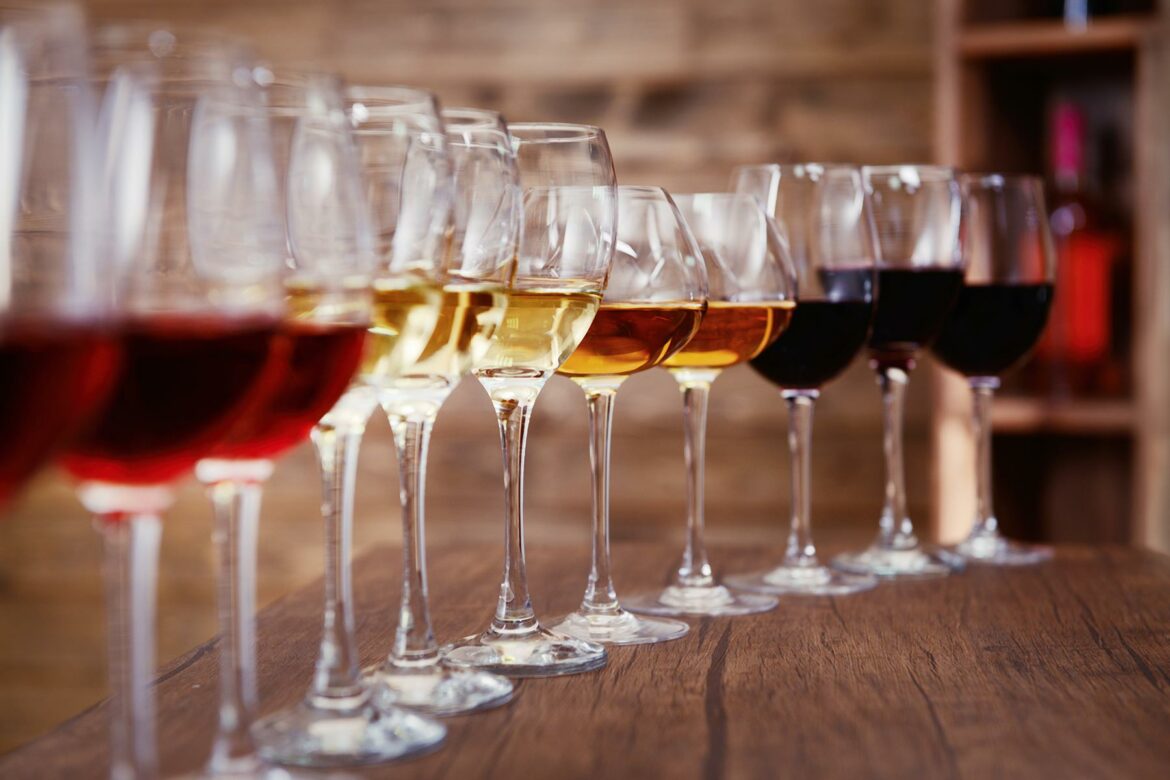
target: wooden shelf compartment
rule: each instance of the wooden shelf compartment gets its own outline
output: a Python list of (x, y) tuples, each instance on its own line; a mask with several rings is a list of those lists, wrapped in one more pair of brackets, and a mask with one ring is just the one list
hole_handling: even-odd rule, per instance
[(1061, 400), (1005, 395), (996, 398), (992, 414), (994, 430), (999, 433), (1025, 434), (1030, 433), (1061, 433), (1087, 435), (1098, 434), (1114, 435), (1132, 432), (1135, 420), (1135, 406), (1129, 399), (1077, 399)]
[[(1053, 540), (1075, 537), (1095, 542), (1120, 540), (1170, 552), (1170, 372), (1163, 357), (1170, 352), (1170, 261), (1170, 154), (1164, 140), (1170, 136), (1170, 103), (1164, 86), (1170, 66), (1170, 0), (1127, 3), (1135, 15), (1094, 19), (1084, 31), (1069, 30), (1058, 20), (1027, 19), (1041, 6), (1032, 0), (941, 0), (936, 17), (936, 146), (938, 162), (965, 168), (1041, 173), (1047, 165), (1048, 113), (1053, 99), (1072, 99), (1085, 107), (1089, 133), (1110, 132), (1107, 158), (1087, 162), (1111, 175), (1100, 183), (1098, 196), (1132, 226), (1131, 342), (1127, 351), (1133, 387), (1129, 399), (1054, 401), (1048, 397), (1004, 395), (996, 400), (992, 425), (1005, 439), (994, 460), (997, 501), (1005, 528), (1026, 538)], [(963, 536), (974, 507), (974, 444), (971, 431), (969, 391), (961, 380), (939, 374), (936, 381), (933, 429), (935, 533), (947, 541)], [(1087, 527), (1071, 529), (1066, 526), (1073, 509), (1094, 520)]]
[(1088, 54), (1093, 52), (1128, 50), (1136, 48), (1149, 36), (1153, 35), (1159, 23), (1156, 17), (1148, 14), (1097, 18), (1083, 28), (1072, 28), (1057, 20), (1033, 20), (977, 24), (964, 27), (958, 34), (958, 51), (965, 59), (985, 59), (1015, 57), (1040, 57), (1054, 55)]

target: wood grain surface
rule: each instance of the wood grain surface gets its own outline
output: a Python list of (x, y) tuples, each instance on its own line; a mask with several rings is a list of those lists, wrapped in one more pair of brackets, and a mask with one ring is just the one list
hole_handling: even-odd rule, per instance
[[(1170, 558), (1122, 548), (1067, 547), (1052, 564), (1015, 570), (978, 568), (942, 581), (885, 584), (871, 592), (838, 599), (785, 599), (775, 612), (753, 617), (696, 621), (687, 638), (663, 645), (613, 649), (608, 668), (588, 675), (522, 682), (515, 702), (496, 711), (450, 720), (448, 743), (436, 753), (395, 765), (356, 771), (358, 777), (754, 778), (776, 777), (1165, 777), (1170, 751)], [(205, 758), (215, 711), (216, 645), (211, 641), (166, 667), (158, 682), (162, 763), (167, 773), (197, 768)], [(321, 594), (319, 582), (264, 609), (260, 622), (260, 678), (264, 711), (295, 703), (307, 684), (319, 634)], [(438, 636), (448, 639), (481, 628), (490, 610), (500, 557), (494, 546), (439, 548), (432, 556), (432, 596)], [(98, 777), (105, 773), (107, 712), (103, 703), (0, 759), (0, 778)], [(360, 558), (355, 571), (363, 660), (373, 662), (389, 646), (397, 565), (391, 549), (378, 548)], [(584, 583), (588, 550), (573, 546), (541, 546), (529, 553), (534, 599), (545, 617), (574, 607)], [(662, 582), (677, 552), (660, 545), (625, 543), (614, 550), (625, 593)], [(714, 560), (725, 570), (747, 570), (776, 559), (777, 549), (717, 549)]]

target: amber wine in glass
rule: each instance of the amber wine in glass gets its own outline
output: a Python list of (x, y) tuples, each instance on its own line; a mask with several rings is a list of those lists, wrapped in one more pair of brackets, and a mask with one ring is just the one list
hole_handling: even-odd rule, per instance
[(675, 204), (664, 189), (652, 187), (619, 187), (618, 241), (605, 298), (584, 340), (560, 371), (584, 390), (589, 410), (593, 497), (591, 567), (581, 607), (556, 624), (553, 629), (582, 640), (621, 645), (655, 643), (680, 638), (690, 630), (686, 623), (670, 619), (637, 616), (621, 607), (613, 580), (610, 552), (609, 486), (612, 419), (617, 391), (628, 375), (657, 366), (686, 347), (700, 329), (706, 306), (706, 274), (702, 254)]
[(686, 426), (688, 533), (682, 560), (672, 583), (662, 592), (632, 598), (627, 605), (634, 611), (660, 615), (735, 616), (770, 610), (777, 604), (775, 597), (759, 594), (737, 594), (717, 582), (705, 552), (703, 494), (706, 418), (710, 387), (723, 370), (751, 359), (778, 338), (788, 325), (794, 309), (795, 277), (781, 238), (755, 198), (747, 195), (723, 194), (680, 195), (677, 202), (696, 237), (706, 262), (709, 295), (707, 311), (697, 333), (682, 349), (663, 363), (678, 383), (683, 396)]

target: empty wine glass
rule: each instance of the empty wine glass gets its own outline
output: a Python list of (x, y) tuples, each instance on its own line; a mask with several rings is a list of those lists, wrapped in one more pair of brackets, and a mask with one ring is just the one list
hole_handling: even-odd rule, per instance
[(351, 565), (353, 507), (358, 452), (367, 421), (378, 404), (378, 388), (396, 379), (419, 357), (434, 332), (440, 314), (438, 282), (450, 214), (450, 172), (437, 101), (431, 93), (407, 87), (350, 86), (345, 93), (345, 107), (357, 147), (364, 204), (373, 225), (377, 259), (372, 286), (372, 324), (367, 335), (358, 379), (313, 429), (312, 436), (322, 476), (326, 558), (324, 628), (313, 682), (301, 704), (265, 717), (253, 729), (262, 757), (272, 762), (311, 766), (341, 766), (383, 762), (431, 749), (442, 741), (447, 730), (440, 723), (394, 706), (379, 706), (362, 679), (354, 631)]
[(492, 400), (498, 418), (504, 463), (505, 531), (504, 571), (494, 618), (487, 630), (444, 647), (447, 663), (520, 677), (565, 675), (603, 667), (608, 659), (603, 645), (566, 637), (540, 626), (531, 604), (526, 575), (523, 515), (523, 479), (525, 444), (532, 407), (548, 379), (563, 365), (586, 334), (598, 308), (613, 257), (617, 214), (616, 179), (605, 133), (595, 126), (551, 124), (509, 124), (519, 167), (523, 219), (515, 275), (509, 288), (507, 314), (485, 356), (472, 369)]
[(968, 561), (996, 565), (1027, 565), (1050, 559), (1052, 548), (1015, 543), (1002, 537), (992, 503), (992, 429), (991, 408), (993, 396), (1002, 376), (1023, 360), (1039, 340), (1049, 317), (1057, 262), (1052, 237), (1049, 230), (1042, 183), (1036, 177), (993, 174), (967, 174), (959, 177), (964, 213), (960, 242), (967, 267), (964, 285), (955, 304), (931, 350), (937, 359), (966, 378), (974, 401), (973, 418), (976, 446), (976, 517), (971, 533), (953, 549)]
[(686, 623), (671, 619), (639, 617), (621, 607), (611, 575), (609, 502), (611, 427), (617, 390), (629, 375), (658, 366), (685, 346), (698, 331), (706, 305), (706, 272), (701, 252), (671, 197), (661, 187), (618, 187), (618, 233), (613, 265), (602, 302), (586, 336), (559, 372), (573, 380), (585, 393), (589, 411), (593, 495), (591, 571), (581, 607), (554, 625), (554, 630), (580, 639), (611, 644), (643, 644), (682, 638), (690, 629)]
[(514, 686), (507, 678), (477, 669), (455, 669), (442, 662), (432, 628), (427, 593), (424, 504), (427, 454), (432, 427), (443, 403), (470, 367), (483, 357), (505, 314), (507, 285), (513, 272), (520, 214), (515, 156), (505, 122), (494, 112), (465, 108), (442, 110), (453, 177), (452, 231), (437, 292), (440, 300), (438, 324), (417, 359), (405, 365), (403, 373), (379, 384), (378, 397), (394, 432), (399, 465), (403, 531), (403, 588), (394, 645), (386, 661), (368, 671), (366, 681), (373, 685), (378, 700), (438, 715), (453, 715), (500, 705), (510, 700)]
[(627, 607), (635, 611), (663, 615), (732, 616), (762, 612), (776, 607), (776, 598), (764, 594), (734, 593), (718, 582), (708, 561), (704, 537), (704, 479), (707, 406), (711, 385), (724, 369), (748, 361), (777, 339), (787, 326), (795, 305), (796, 279), (780, 234), (755, 197), (745, 194), (709, 193), (676, 197), (676, 201), (696, 238), (705, 260), (708, 283), (708, 307), (697, 334), (679, 351), (663, 363), (678, 384), (683, 397), (686, 438), (685, 453), (687, 468), (687, 542), (674, 582), (662, 592), (637, 596), (627, 601)]
[(0, 451), (0, 509), (102, 405), (109, 390), (117, 358), (117, 343), (106, 322), (99, 278), (108, 274), (104, 255), (94, 252), (92, 110), (85, 64), (86, 46), (82, 13), (69, 3), (0, 1), (0, 170), (0, 422), (5, 434)]
[(780, 388), (788, 407), (792, 489), (791, 525), (785, 557), (780, 565), (763, 572), (728, 576), (725, 581), (732, 587), (771, 594), (842, 595), (872, 588), (878, 583), (874, 577), (834, 571), (819, 561), (811, 530), (810, 474), (813, 409), (823, 384), (843, 372), (865, 344), (869, 332), (876, 287), (875, 238), (860, 172), (855, 166), (813, 164), (749, 166), (738, 169), (733, 179), (734, 189), (757, 196), (775, 217), (784, 235), (798, 278), (798, 302), (789, 326), (779, 338), (750, 362), (755, 370)]
[(919, 351), (929, 345), (939, 332), (962, 286), (963, 265), (958, 243), (960, 200), (958, 184), (951, 169), (945, 167), (901, 165), (861, 169), (873, 211), (879, 245), (878, 298), (869, 341), (870, 365), (877, 374), (883, 401), (883, 444), (886, 466), (885, 504), (880, 518), (878, 536), (866, 551), (838, 555), (832, 562), (837, 568), (854, 573), (882, 576), (930, 577), (945, 576), (962, 561), (925, 549), (918, 539), (907, 512), (903, 455), (903, 412), (906, 389)]
[(115, 692), (111, 774), (115, 777), (153, 777), (157, 772), (153, 711), (154, 615), (160, 516), (173, 500), (169, 484), (189, 471), (250, 414), (274, 378), (276, 336), (283, 308), (281, 239), (269, 136), (252, 70), (255, 60), (240, 43), (208, 33), (141, 24), (105, 28), (94, 34), (94, 72), (105, 91), (96, 138), (102, 149), (100, 191), (105, 211), (99, 249), (110, 261), (108, 281), (121, 347), (121, 363), (103, 416), (70, 445), (62, 463), (79, 482), (77, 493), (105, 538), (112, 688)]

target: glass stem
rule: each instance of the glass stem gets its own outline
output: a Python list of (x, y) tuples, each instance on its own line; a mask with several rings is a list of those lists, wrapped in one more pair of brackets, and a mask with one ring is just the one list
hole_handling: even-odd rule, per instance
[(991, 416), (994, 393), (999, 385), (998, 378), (977, 378), (970, 380), (973, 397), (973, 420), (976, 445), (976, 520), (971, 536), (992, 538), (998, 536), (998, 522), (994, 513), (992, 497), (992, 421)]
[(685, 436), (685, 456), (687, 471), (687, 491), (688, 521), (686, 545), (675, 583), (681, 587), (712, 587), (715, 583), (705, 548), (704, 533), (705, 520), (704, 511), (705, 448), (706, 425), (710, 388), (719, 372), (715, 370), (692, 370), (673, 371), (683, 396)]
[(538, 623), (530, 600), (526, 571), (523, 513), (523, 485), (526, 442), (532, 407), (543, 384), (541, 380), (514, 386), (490, 393), (497, 413), (503, 456), (506, 522), (504, 571), (497, 608), (491, 627), (492, 632), (512, 635), (529, 633), (537, 629)]
[(591, 569), (581, 608), (585, 614), (616, 615), (621, 609), (613, 583), (610, 550), (610, 459), (612, 422), (617, 389), (624, 377), (595, 377), (580, 382), (587, 398), (590, 429), (590, 458), (592, 470), (592, 552)]
[(131, 513), (103, 512), (95, 520), (104, 542), (106, 602), (107, 610), (111, 699), (111, 779), (116, 780), (150, 780), (158, 775), (153, 679), (155, 670), (155, 619), (159, 545), (161, 536), (160, 508), (156, 510)]
[(819, 392), (815, 390), (785, 391), (783, 395), (788, 405), (789, 417), (788, 440), (792, 471), (792, 511), (790, 532), (785, 559), (785, 566), (811, 568), (819, 566), (811, 529), (811, 504), (810, 481), (811, 442), (814, 408)]
[(373, 394), (355, 394), (352, 390), (313, 430), (311, 438), (317, 452), (322, 479), (323, 496), (321, 508), (325, 531), (324, 626), (314, 677), (308, 696), (309, 705), (316, 707), (342, 709), (361, 705), (367, 696), (360, 677), (359, 658), (355, 640), (351, 564), (354, 501), (359, 448), (369, 414), (377, 407)]
[(438, 662), (439, 652), (434, 636), (429, 611), (425, 543), (425, 493), (427, 453), (435, 415), (412, 417), (398, 417), (390, 413), (400, 473), (400, 495), (403, 529), (403, 572), (402, 595), (395, 640), (390, 662), (409, 665), (433, 664)]
[(271, 472), (271, 463), (258, 461), (267, 473), (256, 474), (257, 479), (226, 479), (207, 484), (206, 489), (213, 506), (215, 522), (213, 540), (217, 556), (217, 602), (220, 633), (220, 697), (218, 726), (208, 766), (211, 773), (228, 771), (242, 760), (254, 759), (255, 745), (249, 732), (255, 715), (258, 698), (255, 670), (255, 616), (257, 545), (263, 482)]
[(880, 530), (876, 546), (888, 550), (909, 550), (917, 547), (918, 541), (907, 513), (903, 453), (903, 418), (905, 395), (908, 384), (908, 372), (898, 367), (884, 367), (879, 370), (879, 381), (883, 402), (883, 446), (885, 455), (886, 471), (885, 503), (880, 522)]

